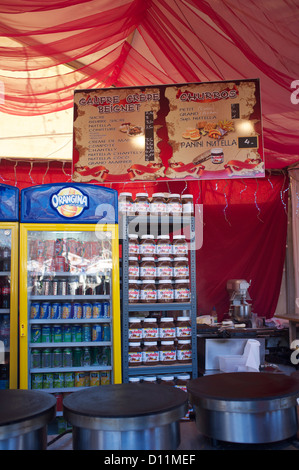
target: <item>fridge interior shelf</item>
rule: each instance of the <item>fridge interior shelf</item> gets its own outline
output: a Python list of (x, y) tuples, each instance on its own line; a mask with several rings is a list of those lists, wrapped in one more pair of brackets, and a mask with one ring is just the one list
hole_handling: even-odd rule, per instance
[(112, 322), (112, 318), (110, 317), (100, 317), (102, 318), (97, 318), (85, 319), (87, 318), (79, 319), (30, 319), (30, 324), (66, 324), (64, 323), (71, 324), (76, 324), (83, 323), (81, 324), (92, 323), (107, 323)]
[(79, 372), (84, 372), (103, 371), (112, 370), (112, 366), (108, 365), (93, 365), (93, 366), (71, 367), (62, 367), (52, 368), (46, 367), (48, 368), (31, 368), (30, 371), (31, 374), (40, 373), (58, 373)]
[(33, 343), (29, 343), (29, 347), (32, 348), (47, 348), (51, 347), (58, 348), (62, 347), (66, 348), (73, 347), (82, 347), (103, 346), (111, 346), (113, 342), (109, 341), (87, 341), (85, 342), (58, 342), (52, 343), (54, 342)]
[(107, 300), (111, 299), (111, 295), (33, 295), (29, 297), (31, 298), (29, 299), (38, 301), (51, 300), (62, 299), (67, 300)]

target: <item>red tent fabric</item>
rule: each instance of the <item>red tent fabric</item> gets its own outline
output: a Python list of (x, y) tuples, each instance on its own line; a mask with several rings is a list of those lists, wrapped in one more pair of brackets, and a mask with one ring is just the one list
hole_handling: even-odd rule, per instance
[[(236, 80), (246, 78), (260, 78), (261, 84), (265, 156), (266, 168), (283, 168), (299, 160), (297, 139), (299, 72), (298, 54), (299, 36), (299, 0), (258, 0), (233, 2), (229, 0), (125, 0), (69, 0), (61, 1), (5, 0), (0, 2), (0, 34), (3, 38), (0, 47), (0, 112), (28, 116), (45, 114), (73, 107), (73, 89), (224, 80)], [(61, 64), (69, 64), (68, 73), (61, 73), (55, 68)], [(15, 72), (24, 73), (20, 78)], [(45, 70), (49, 72), (49, 76), (44, 75)]]

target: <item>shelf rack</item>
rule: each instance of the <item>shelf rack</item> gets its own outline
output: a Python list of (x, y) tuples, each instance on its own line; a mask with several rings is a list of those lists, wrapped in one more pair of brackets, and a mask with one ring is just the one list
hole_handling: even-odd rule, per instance
[[(197, 377), (198, 372), (197, 367), (197, 349), (196, 326), (196, 268), (195, 235), (195, 219), (191, 216), (144, 216), (128, 217), (124, 216), (120, 218), (120, 239), (122, 246), (122, 370), (123, 382), (128, 382), (130, 377), (137, 376), (152, 375), (159, 376), (167, 374), (173, 374), (190, 373), (193, 378)], [(191, 296), (190, 302), (184, 303), (172, 302), (174, 303), (156, 303), (148, 304), (138, 303), (130, 304), (128, 301), (128, 260), (129, 256), (128, 239), (129, 233), (138, 233), (141, 237), (143, 234), (150, 233), (156, 237), (161, 234), (178, 233), (184, 233), (188, 241), (190, 250), (189, 264)], [(128, 362), (129, 343), (128, 330), (129, 316), (131, 312), (153, 312), (155, 311), (161, 312), (180, 311), (183, 316), (185, 312), (188, 312), (191, 319), (192, 333), (192, 362), (189, 364), (175, 364), (167, 366), (162, 365), (150, 366), (139, 366), (129, 367)]]

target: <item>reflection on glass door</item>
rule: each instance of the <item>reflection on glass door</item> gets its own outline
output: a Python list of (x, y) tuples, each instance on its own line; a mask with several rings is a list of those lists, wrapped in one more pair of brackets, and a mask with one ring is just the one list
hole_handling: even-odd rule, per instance
[(28, 387), (34, 389), (46, 389), (51, 392), (61, 392), (77, 390), (81, 387), (111, 383), (112, 379), (113, 350), (112, 345), (113, 338), (112, 323), (112, 237), (111, 232), (77, 231), (70, 232), (29, 230), (27, 241), (28, 327), (29, 340), (28, 345), (29, 370)]
[(0, 389), (5, 389), (9, 388), (10, 370), (10, 306), (11, 284), (11, 237), (12, 233), (10, 229), (0, 229)]

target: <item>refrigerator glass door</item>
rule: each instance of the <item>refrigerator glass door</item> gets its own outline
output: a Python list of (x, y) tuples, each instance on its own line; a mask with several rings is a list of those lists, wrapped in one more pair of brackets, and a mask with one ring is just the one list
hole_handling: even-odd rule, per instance
[(113, 369), (113, 357), (114, 323), (113, 316), (118, 314), (113, 307), (113, 280), (115, 264), (114, 230), (99, 231), (90, 227), (83, 230), (40, 230), (36, 229), (27, 231), (27, 267), (28, 363), (28, 389), (45, 389), (49, 392), (65, 392), (76, 391), (83, 387), (106, 384), (114, 382)]
[(17, 288), (18, 276), (16, 267), (18, 246), (17, 243), (17, 228), (16, 224), (0, 223), (0, 389), (17, 388), (17, 329), (16, 331), (18, 310), (17, 311), (18, 301), (18, 295)]

